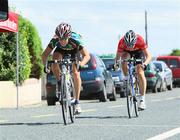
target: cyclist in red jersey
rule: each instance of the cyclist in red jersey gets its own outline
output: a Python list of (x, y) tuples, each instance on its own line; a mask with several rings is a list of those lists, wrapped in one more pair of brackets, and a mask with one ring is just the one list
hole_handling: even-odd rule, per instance
[[(126, 59), (132, 57), (136, 58), (137, 59), (144, 59), (144, 60), (143, 64), (137, 64), (137, 71), (139, 80), (140, 92), (141, 96), (140, 100), (139, 109), (143, 110), (146, 109), (145, 99), (146, 87), (147, 84), (146, 79), (144, 73), (144, 71), (148, 63), (151, 61), (152, 57), (150, 53), (147, 48), (149, 48), (148, 47), (144, 40), (140, 35), (135, 33), (133, 30), (129, 30), (120, 40), (118, 44), (118, 47), (115, 60), (115, 68), (117, 68), (117, 62), (120, 58), (122, 59)], [(123, 62), (122, 63), (122, 69), (125, 76), (126, 81), (127, 79), (127, 63)]]

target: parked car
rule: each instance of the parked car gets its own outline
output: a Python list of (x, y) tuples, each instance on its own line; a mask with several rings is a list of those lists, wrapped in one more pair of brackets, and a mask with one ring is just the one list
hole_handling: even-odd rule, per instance
[(110, 100), (111, 101), (115, 101), (116, 99), (116, 92), (115, 87), (111, 73), (106, 68), (101, 58), (94, 54), (90, 54), (91, 57), (89, 61), (80, 71), (82, 81), (82, 85), (81, 98), (86, 97), (91, 98), (95, 98), (100, 100), (98, 101), (106, 102), (108, 97)]
[(114, 60), (113, 58), (102, 58), (103, 61), (107, 69), (111, 72), (114, 82), (116, 90), (116, 93), (119, 93), (121, 97), (125, 97), (125, 88), (124, 75), (121, 68), (120, 68), (116, 71), (113, 70)]
[(154, 62), (150, 62), (147, 66), (146, 70), (145, 71), (145, 75), (147, 82), (147, 88), (148, 90), (152, 90), (153, 93), (161, 92), (162, 90), (162, 79), (160, 73), (159, 75), (159, 70), (157, 70), (154, 64), (152, 63)]
[(172, 71), (173, 77), (173, 85), (175, 86), (179, 85), (180, 87), (180, 56), (158, 56), (157, 59), (158, 60), (164, 61)]
[[(107, 101), (107, 98), (109, 98), (111, 102), (116, 100), (116, 92), (114, 83), (112, 77), (111, 73), (107, 70), (102, 60), (97, 56), (93, 54), (91, 54), (91, 58), (89, 62), (83, 68), (82, 67), (80, 72), (82, 81), (81, 98), (88, 98), (97, 98), (101, 101), (103, 102)], [(57, 100), (56, 95), (56, 81), (55, 77), (52, 72), (46, 75), (46, 92), (47, 104), (50, 105), (55, 105)]]
[(164, 91), (165, 89), (166, 91), (166, 87), (168, 90), (172, 90), (173, 85), (173, 81), (172, 70), (168, 67), (164, 61), (153, 61), (153, 63), (159, 71), (160, 76), (161, 75), (163, 83), (162, 83)]

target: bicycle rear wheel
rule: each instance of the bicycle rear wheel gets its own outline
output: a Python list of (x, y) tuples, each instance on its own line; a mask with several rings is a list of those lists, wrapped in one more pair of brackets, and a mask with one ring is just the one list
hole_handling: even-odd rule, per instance
[[(70, 114), (71, 122), (74, 123), (75, 117), (75, 104), (71, 104), (71, 110)], [(75, 92), (74, 83), (72, 77), (70, 79), (70, 85), (71, 89), (70, 87), (71, 91), (70, 89), (71, 97), (75, 98), (73, 97), (75, 97)]]
[(134, 90), (135, 88), (134, 92), (135, 90), (135, 103), (134, 104), (136, 117), (140, 116), (139, 115), (138, 106), (138, 100), (140, 99), (138, 99), (140, 95), (139, 87), (139, 83), (137, 79), (136, 78), (135, 86)]

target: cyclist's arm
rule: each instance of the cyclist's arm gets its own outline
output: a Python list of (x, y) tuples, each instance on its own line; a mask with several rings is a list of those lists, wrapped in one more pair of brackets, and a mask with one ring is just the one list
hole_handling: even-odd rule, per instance
[(52, 48), (48, 47), (47, 47), (42, 54), (42, 62), (44, 66), (46, 63), (46, 61), (48, 57), (52, 50)]
[(145, 65), (149, 64), (150, 60), (151, 62), (152, 57), (150, 53), (147, 49), (147, 48), (143, 50), (143, 52), (145, 56), (146, 59), (144, 63)]
[(90, 57), (89, 53), (88, 52), (85, 48), (82, 48), (80, 51), (81, 55), (82, 53), (83, 59), (80, 63), (81, 68), (82, 67), (89, 61)]
[(115, 64), (116, 64), (118, 60), (122, 57), (123, 53), (124, 52), (121, 52), (117, 51), (115, 59)]
[(42, 54), (42, 62), (44, 66), (45, 64), (47, 59), (49, 55), (52, 51), (56, 45), (57, 44), (58, 40), (57, 36), (54, 36), (49, 43), (47, 47)]

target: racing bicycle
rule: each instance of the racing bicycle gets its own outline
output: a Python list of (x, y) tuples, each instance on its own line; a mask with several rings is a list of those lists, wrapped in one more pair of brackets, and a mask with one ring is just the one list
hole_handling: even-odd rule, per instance
[(127, 101), (127, 109), (129, 118), (132, 118), (133, 116), (133, 115), (137, 117), (139, 116), (138, 106), (140, 101), (140, 97), (139, 82), (137, 75), (136, 66), (136, 64), (142, 64), (143, 60), (141, 59), (136, 59), (133, 57), (132, 57), (128, 59), (119, 60), (118, 63), (122, 62), (126, 62), (127, 63), (128, 71), (128, 77), (129, 78), (125, 79), (125, 90)]
[(72, 64), (74, 61), (77, 67), (77, 58), (72, 59), (71, 56), (72, 55), (65, 55), (62, 60), (54, 60), (48, 61), (46, 67), (54, 63), (59, 64), (59, 65), (61, 72), (61, 78), (60, 76), (61, 82), (57, 82), (56, 87), (56, 95), (58, 99), (62, 108), (62, 113), (64, 124), (66, 125), (71, 122), (72, 123), (74, 123), (75, 115), (75, 104), (72, 104), (71, 101), (72, 97), (75, 97), (75, 91), (73, 79), (72, 72)]

